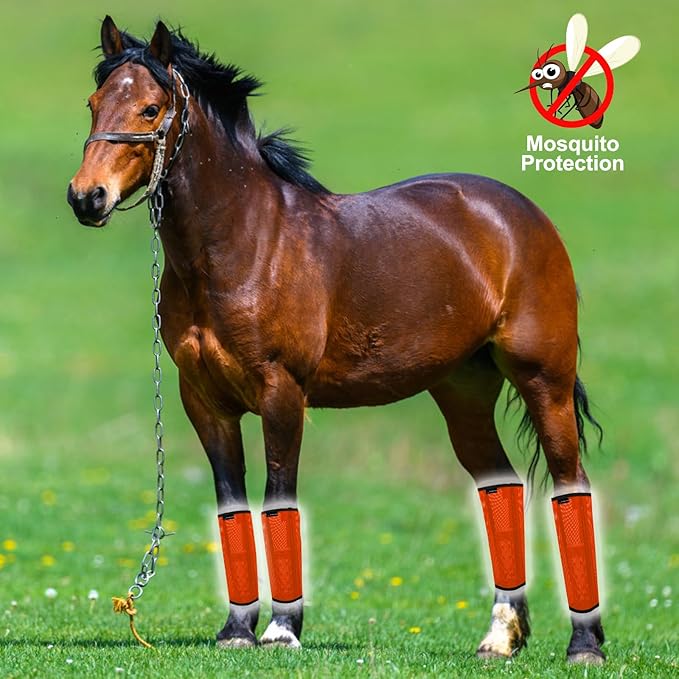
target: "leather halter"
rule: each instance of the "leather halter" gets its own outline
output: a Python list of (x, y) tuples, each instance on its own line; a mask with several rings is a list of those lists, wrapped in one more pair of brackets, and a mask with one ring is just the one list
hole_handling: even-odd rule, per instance
[[(167, 136), (176, 115), (175, 100), (175, 78), (180, 81), (184, 98), (184, 109), (188, 108), (188, 90), (180, 73), (173, 67), (172, 78), (171, 103), (160, 124), (154, 131), (141, 133), (110, 131), (96, 132), (90, 135), (84, 143), (83, 152), (92, 142), (103, 141), (118, 143), (152, 143), (156, 144), (151, 174), (145, 193), (133, 204), (126, 207), (115, 207), (116, 210), (125, 211), (139, 205), (155, 192), (161, 180), (165, 178), (170, 167), (181, 145), (185, 131), (184, 126), (180, 131), (180, 138), (175, 143), (175, 149), (170, 158), (167, 168), (164, 169), (164, 165), (167, 142)], [(182, 111), (182, 118), (186, 119), (188, 112)]]

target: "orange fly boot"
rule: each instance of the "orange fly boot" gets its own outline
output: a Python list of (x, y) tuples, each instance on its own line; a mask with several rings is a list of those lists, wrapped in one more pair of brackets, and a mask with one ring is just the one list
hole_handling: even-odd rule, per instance
[(252, 604), (258, 600), (258, 583), (256, 553), (251, 515), (250, 511), (238, 511), (219, 514), (219, 522), (222, 546), (230, 604), (242, 606)]
[(302, 563), (299, 513), (297, 509), (287, 508), (285, 509), (263, 511), (262, 516), (263, 528), (272, 598), (275, 603), (290, 603), (302, 598)]
[(485, 521), (494, 579), (496, 588), (509, 591), (517, 589), (525, 585), (525, 548), (524, 525), (523, 485), (519, 483), (508, 483), (479, 488), (479, 493)]
[(568, 602), (571, 611), (577, 613), (587, 613), (598, 607), (599, 603), (591, 494), (580, 492), (557, 496), (552, 499), (552, 504)]

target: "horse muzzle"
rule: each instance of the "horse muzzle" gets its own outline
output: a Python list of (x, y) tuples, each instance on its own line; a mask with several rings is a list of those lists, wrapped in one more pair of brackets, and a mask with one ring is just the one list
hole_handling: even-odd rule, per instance
[(118, 201), (112, 200), (108, 191), (104, 186), (98, 186), (88, 191), (76, 191), (71, 183), (68, 188), (67, 193), (67, 201), (72, 208), (76, 217), (80, 223), (87, 226), (100, 227), (104, 226), (109, 220), (113, 210)]

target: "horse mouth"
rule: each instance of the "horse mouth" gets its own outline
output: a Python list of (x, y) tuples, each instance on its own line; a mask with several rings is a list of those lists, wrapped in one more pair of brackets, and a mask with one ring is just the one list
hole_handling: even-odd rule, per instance
[(100, 219), (95, 221), (87, 217), (78, 218), (81, 225), (96, 228), (100, 228), (105, 226), (109, 221), (111, 216), (111, 212), (109, 212)]
[(93, 228), (102, 228), (110, 221), (114, 210), (119, 201), (116, 201), (104, 214), (97, 217), (96, 219), (91, 216), (84, 215), (82, 216), (76, 216), (81, 225)]

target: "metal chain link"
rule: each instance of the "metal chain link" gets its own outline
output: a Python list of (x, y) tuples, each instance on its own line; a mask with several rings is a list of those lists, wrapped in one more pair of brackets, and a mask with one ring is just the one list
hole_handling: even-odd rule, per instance
[(140, 569), (128, 591), (129, 596), (134, 600), (142, 596), (145, 587), (156, 573), (156, 567), (160, 551), (160, 544), (163, 538), (173, 533), (167, 533), (162, 524), (165, 506), (165, 475), (164, 468), (166, 455), (163, 443), (164, 427), (162, 419), (163, 399), (161, 391), (162, 383), (162, 370), (161, 363), (162, 349), (160, 304), (161, 300), (160, 280), (162, 272), (160, 262), (161, 250), (160, 229), (165, 201), (163, 191), (163, 181), (183, 144), (189, 129), (188, 117), (189, 113), (189, 91), (181, 75), (175, 70), (180, 86), (180, 92), (184, 100), (184, 104), (180, 119), (180, 130), (172, 153), (155, 190), (147, 200), (152, 231), (151, 244), (152, 259), (151, 276), (153, 284), (152, 299), (153, 308), (152, 327), (154, 335), (152, 346), (154, 365), (152, 376), (155, 388), (154, 399), (157, 485), (154, 528), (150, 531), (151, 543), (141, 560)]

